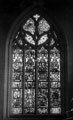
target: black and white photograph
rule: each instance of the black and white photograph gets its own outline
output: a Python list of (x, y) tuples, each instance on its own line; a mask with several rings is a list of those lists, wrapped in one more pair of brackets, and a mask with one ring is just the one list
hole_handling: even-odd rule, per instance
[(73, 1), (71, 0), (0, 0), (0, 120), (73, 120)]

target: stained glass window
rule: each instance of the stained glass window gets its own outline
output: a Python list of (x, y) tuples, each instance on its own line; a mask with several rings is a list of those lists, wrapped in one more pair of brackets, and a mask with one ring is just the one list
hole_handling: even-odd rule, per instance
[(46, 33), (45, 35), (41, 36), (41, 37), (38, 42), (38, 45), (42, 44), (47, 41), (48, 37)]
[(60, 52), (55, 46), (54, 48), (50, 50), (50, 107), (51, 105), (50, 112), (53, 113), (61, 113), (61, 90), (60, 75)]
[(25, 54), (25, 58), (24, 62), (25, 68), (24, 67), (25, 71), (24, 75), (25, 74), (24, 78), (25, 76), (24, 80), (25, 78), (24, 85), (24, 112), (25, 114), (30, 113), (34, 113), (35, 111), (35, 50), (31, 48), (28, 49), (24, 51), (26, 52), (23, 54)]
[(24, 26), (23, 24), (23, 29), (26, 31), (31, 32), (29, 33), (34, 34), (35, 30), (34, 22), (32, 18), (31, 18), (28, 20), (27, 21), (25, 24)]
[(48, 112), (48, 81), (47, 83), (48, 79), (48, 51), (43, 47), (42, 46), (40, 50), (38, 50), (37, 55), (37, 68), (38, 66), (37, 71), (37, 75), (38, 85), (38, 89), (37, 104), (37, 109), (39, 114), (49, 113)]
[(10, 73), (12, 73), (11, 77), (12, 75), (11, 80), (12, 80), (11, 83), (11, 110), (10, 108), (11, 112), (11, 113), (15, 114), (19, 114), (22, 113), (22, 77), (23, 71), (22, 73), (23, 65), (23, 53), (22, 49), (18, 48), (14, 49), (13, 47), (12, 52), (12, 72)]
[(35, 45), (35, 41), (33, 40), (32, 36), (31, 36), (27, 34), (26, 34), (25, 38), (27, 41), (28, 42), (34, 45)]
[[(40, 17), (42, 16), (38, 14), (34, 14), (24, 22), (22, 24), (17, 32), (14, 37), (12, 44), (11, 51), (11, 60), (10, 79), (10, 90), (9, 109), (10, 115), (18, 115), (18, 114), (22, 115), (26, 115), (30, 114), (39, 115), (57, 114), (61, 114), (62, 110), (61, 103), (62, 99), (61, 94), (62, 93), (61, 86), (62, 86), (61, 83), (61, 58), (60, 43), (57, 37), (57, 34), (53, 31), (51, 34), (51, 27), (50, 23), (45, 19), (47, 18)], [(22, 26), (22, 29), (20, 29), (21, 28)], [(37, 31), (37, 35), (36, 33)]]
[(39, 34), (41, 34), (48, 31), (50, 28), (50, 26), (44, 18), (39, 21), (38, 30)]

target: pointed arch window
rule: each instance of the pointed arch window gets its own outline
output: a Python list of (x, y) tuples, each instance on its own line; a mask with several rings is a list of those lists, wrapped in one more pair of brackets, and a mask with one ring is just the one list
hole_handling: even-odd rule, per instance
[(61, 66), (61, 46), (59, 38), (55, 30), (56, 29), (53, 29), (50, 23), (42, 15), (38, 14), (34, 14), (21, 24), (17, 31), (16, 31), (10, 46), (9, 56), (9, 64), (10, 62), (9, 69), (9, 76), (8, 101), (8, 107), (9, 115), (39, 115), (58, 114), (62, 114), (62, 79), (61, 75), (62, 71)]

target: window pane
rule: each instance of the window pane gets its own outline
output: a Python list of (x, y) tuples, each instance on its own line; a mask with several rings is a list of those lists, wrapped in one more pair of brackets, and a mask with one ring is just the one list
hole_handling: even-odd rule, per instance
[(41, 36), (38, 42), (38, 45), (42, 44), (46, 42), (48, 38), (47, 34), (46, 34), (42, 36)]
[(48, 53), (47, 48), (46, 50), (43, 46), (42, 48), (38, 50), (37, 59), (37, 73), (38, 87), (37, 85), (38, 89), (38, 94), (37, 98), (38, 96), (37, 101), (37, 110), (39, 114), (48, 113), (48, 81), (47, 83), (48, 79)]
[(56, 114), (61, 113), (61, 90), (60, 87), (61, 89), (60, 76), (60, 54), (59, 50), (55, 47), (54, 48), (50, 50), (50, 113)]
[(50, 42), (50, 46), (54, 45), (55, 42), (53, 38), (51, 38)]
[(38, 30), (39, 34), (43, 34), (41, 33), (46, 32), (50, 29), (50, 26), (44, 18), (39, 21)]
[(24, 66), (26, 67), (24, 67), (25, 71), (24, 69), (25, 73), (24, 86), (24, 113), (26, 114), (30, 114), (35, 112), (35, 50), (31, 48), (27, 49), (29, 50), (25, 50)]
[(28, 20), (27, 21), (25, 24), (24, 26), (23, 24), (23, 28), (24, 30), (29, 32), (33, 35), (35, 31), (35, 27), (34, 22), (32, 18), (31, 18)]
[(35, 45), (35, 40), (34, 42), (33, 37), (27, 34), (26, 33), (25, 39), (27, 42), (33, 45)]
[(61, 107), (56, 108), (55, 106), (55, 108), (51, 108), (50, 111), (51, 113), (56, 114), (60, 114), (61, 112)]
[(12, 76), (11, 80), (12, 78), (11, 85), (11, 113), (16, 114), (22, 113), (22, 75), (23, 61), (23, 53), (22, 49), (16, 48), (17, 49), (13, 49), (12, 52)]
[(11, 49), (11, 63), (10, 90), (10, 101), (9, 99), (10, 105), (10, 110), (11, 114), (22, 114), (22, 116), (29, 114), (39, 115), (44, 114), (60, 114), (61, 112), (61, 79), (60, 74), (61, 76), (60, 64), (61, 58), (60, 54), (60, 50), (56, 33), (53, 30), (52, 32), (53, 29), (50, 30), (50, 26), (51, 27), (47, 21), (39, 15), (37, 13), (27, 20), (25, 24), (21, 25), (24, 28), (19, 28), (13, 41), (13, 45)]

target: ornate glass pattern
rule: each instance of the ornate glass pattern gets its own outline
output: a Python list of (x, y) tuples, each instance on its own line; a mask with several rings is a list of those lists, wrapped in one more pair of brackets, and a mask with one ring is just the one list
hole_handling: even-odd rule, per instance
[(61, 113), (61, 90), (60, 75), (60, 54), (59, 50), (55, 47), (54, 48), (50, 50), (50, 112), (54, 114), (58, 114)]
[(32, 17), (34, 17), (36, 21), (40, 18), (40, 15), (37, 14)]
[(26, 34), (25, 38), (27, 41), (28, 42), (31, 44), (35, 45), (35, 40), (34, 42), (33, 37), (27, 34)]
[(47, 41), (48, 37), (46, 33), (45, 35), (41, 36), (38, 42), (38, 45), (42, 44)]
[(25, 78), (24, 87), (25, 85), (24, 94), (24, 112), (25, 114), (29, 113), (27, 114), (32, 113), (36, 112), (35, 111), (35, 50), (31, 48), (27, 49), (29, 50), (25, 50), (25, 58), (24, 62), (25, 66)]
[(47, 83), (48, 79), (48, 53), (47, 48), (46, 50), (43, 46), (42, 48), (38, 50), (37, 57), (37, 72), (38, 86), (38, 96), (37, 100), (38, 98), (37, 103), (37, 110), (39, 114), (48, 113), (48, 81)]
[(52, 37), (50, 44), (51, 47), (55, 42), (53, 38)]
[(27, 21), (23, 26), (23, 28), (24, 30), (30, 32), (33, 36), (35, 32), (35, 28), (34, 21), (31, 17), (28, 21), (27, 19)]
[(23, 42), (21, 34), (24, 34), (22, 33), (24, 32), (20, 33), (18, 30), (16, 37), (15, 38), (16, 40), (19, 45), (23, 45)]
[(39, 34), (41, 34), (48, 31), (50, 28), (50, 26), (44, 18), (39, 21), (38, 30)]
[(22, 113), (22, 75), (23, 61), (23, 53), (22, 49), (16, 48), (18, 49), (13, 49), (12, 52), (12, 76), (11, 91), (12, 91), (11, 94), (11, 113), (16, 114)]
[(11, 53), (12, 60), (11, 58), (11, 63), (10, 90), (10, 111), (11, 115), (13, 114), (17, 115), (20, 114), (23, 116), (29, 114), (40, 115), (47, 114), (47, 115), (51, 113), (52, 114), (60, 114), (61, 112), (61, 79), (60, 74), (61, 76), (60, 63), (60, 49), (58, 45), (59, 45), (56, 33), (53, 31), (47, 32), (50, 30), (50, 26), (48, 22), (43, 18), (41, 18), (41, 16), (37, 14), (36, 14), (31, 17), (33, 18), (29, 18), (23, 26), (23, 28), (19, 30), (18, 31), (13, 41), (13, 44), (11, 50), (12, 50)]

